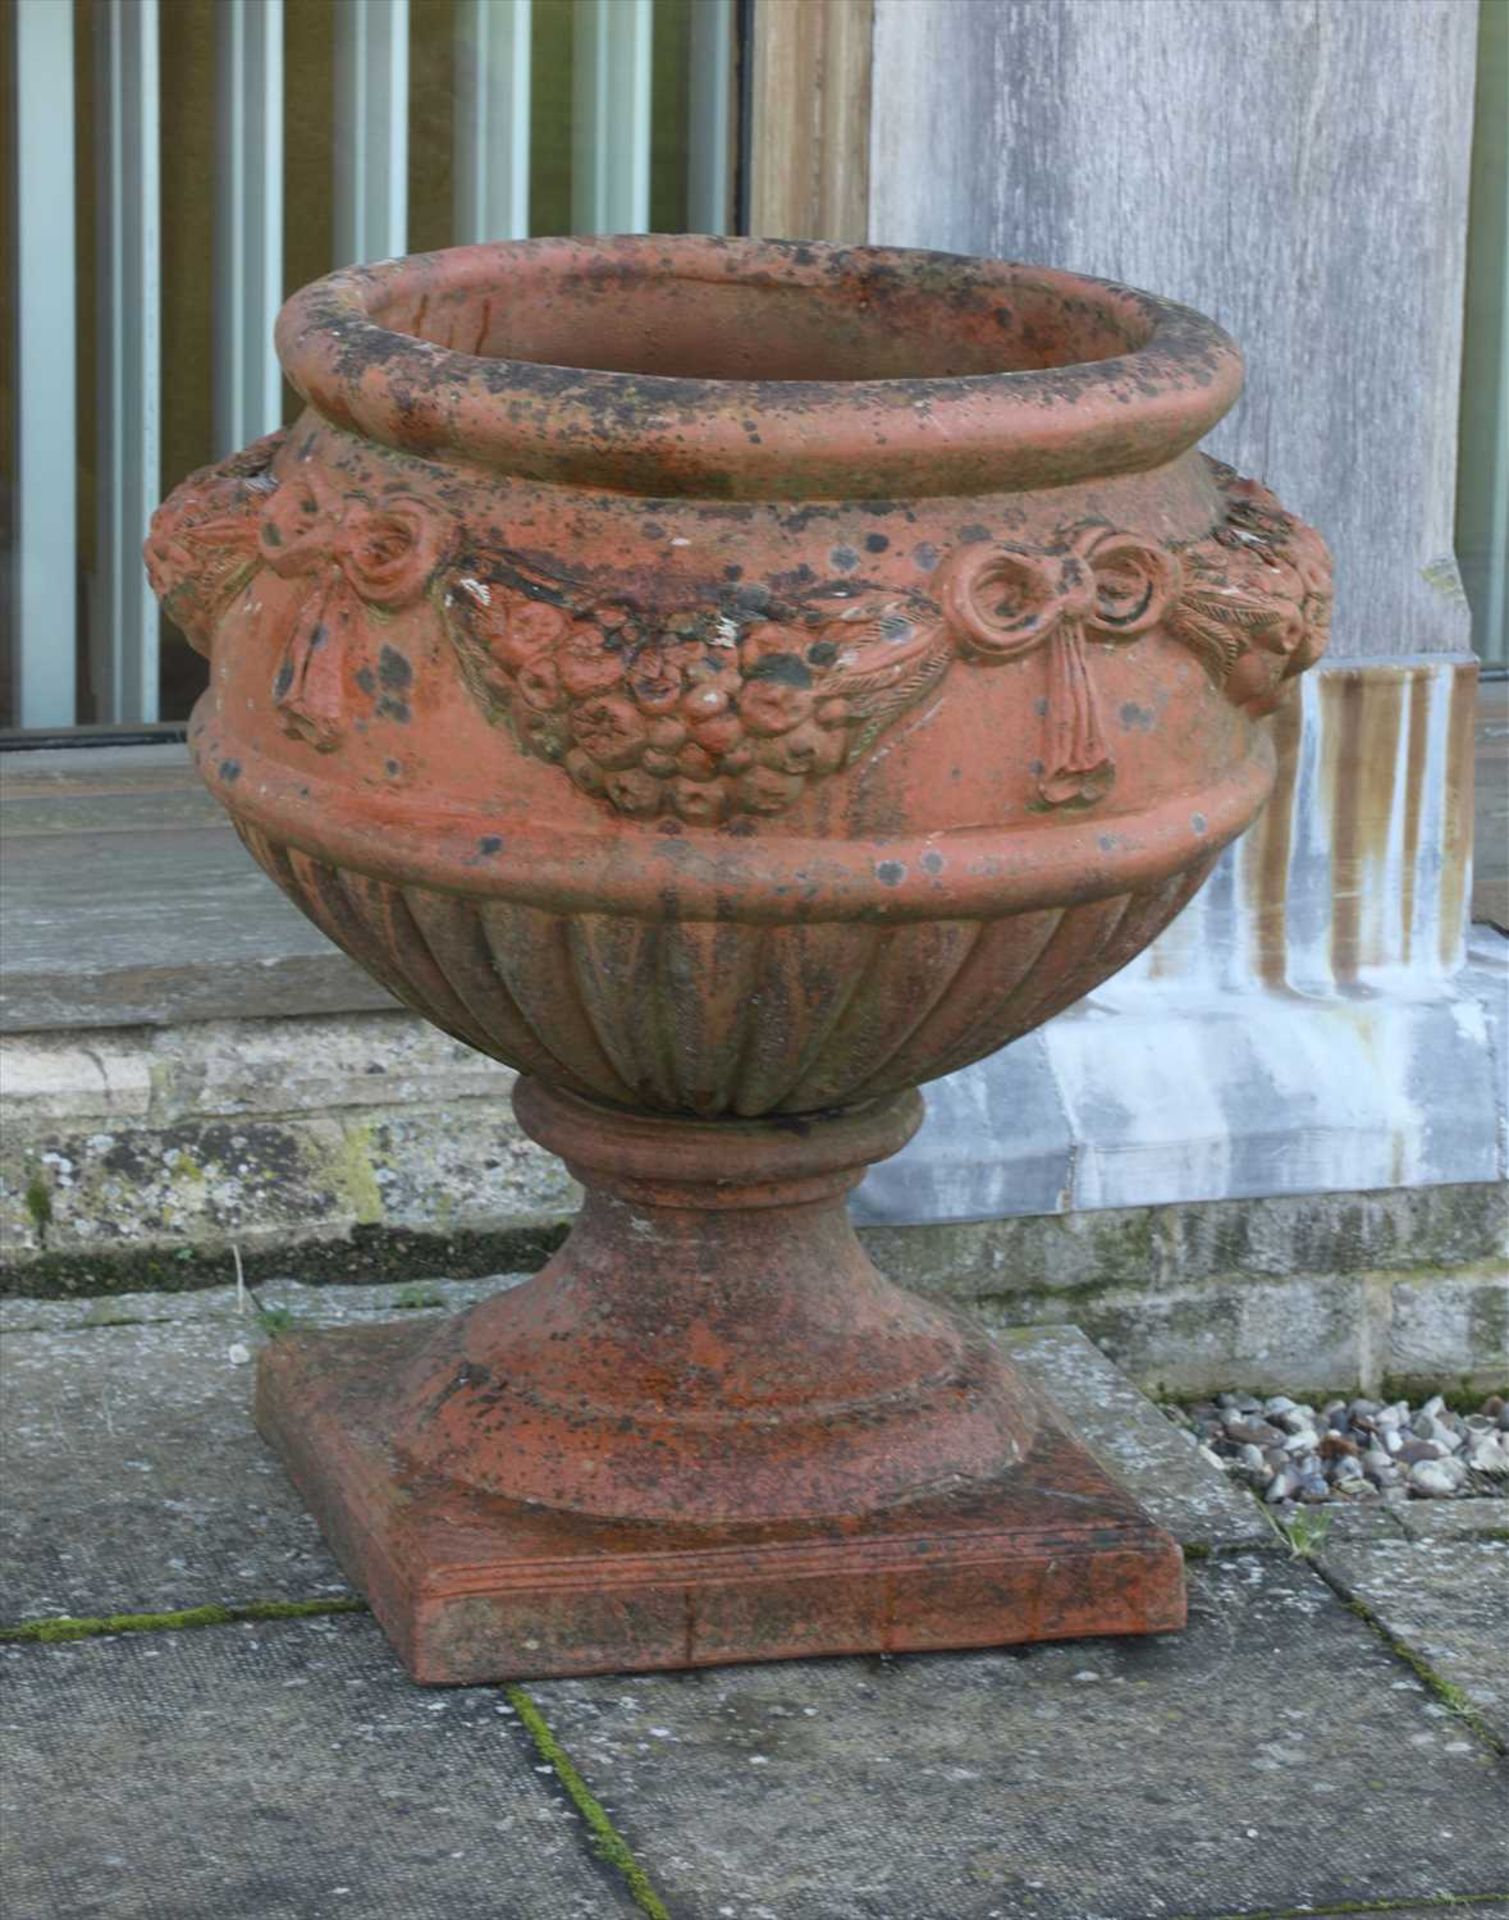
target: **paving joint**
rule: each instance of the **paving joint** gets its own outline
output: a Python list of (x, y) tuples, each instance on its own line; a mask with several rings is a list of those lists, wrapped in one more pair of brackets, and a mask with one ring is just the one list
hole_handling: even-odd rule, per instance
[(333, 1614), (368, 1613), (367, 1602), (353, 1596), (308, 1600), (283, 1600), (225, 1604), (214, 1603), (186, 1609), (83, 1617), (65, 1615), (0, 1625), (0, 1643), (54, 1644), (123, 1634), (189, 1630), (244, 1623), (315, 1618)]
[(669, 1912), (633, 1851), (587, 1783), (535, 1701), (521, 1685), (513, 1684), (503, 1687), (504, 1697), (515, 1711), (543, 1761), (587, 1828), (589, 1843), (601, 1861), (619, 1873), (634, 1904), (652, 1920), (670, 1920)]
[[(1374, 1610), (1314, 1553), (1296, 1554), (1354, 1616), (1364, 1621), (1390, 1653), (1406, 1665), (1422, 1684), (1500, 1758), (1509, 1757), (1509, 1744), (1491, 1728), (1462, 1690), (1439, 1674), (1429, 1660), (1390, 1631)], [(1495, 1898), (1509, 1899), (1509, 1892)]]

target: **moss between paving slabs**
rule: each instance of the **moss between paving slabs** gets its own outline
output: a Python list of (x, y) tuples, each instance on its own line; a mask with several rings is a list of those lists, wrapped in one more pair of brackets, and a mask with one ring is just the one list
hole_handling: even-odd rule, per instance
[(504, 1687), (505, 1697), (514, 1708), (544, 1761), (552, 1768), (563, 1789), (587, 1825), (594, 1846), (602, 1859), (621, 1873), (636, 1904), (654, 1920), (670, 1920), (670, 1916), (635, 1856), (583, 1779), (530, 1696), (517, 1684)]
[(353, 1596), (323, 1600), (254, 1602), (235, 1605), (210, 1605), (176, 1611), (85, 1617), (63, 1616), (0, 1627), (0, 1642), (61, 1643), (115, 1634), (203, 1628), (245, 1622), (313, 1618), (327, 1615), (368, 1611), (366, 1602)]

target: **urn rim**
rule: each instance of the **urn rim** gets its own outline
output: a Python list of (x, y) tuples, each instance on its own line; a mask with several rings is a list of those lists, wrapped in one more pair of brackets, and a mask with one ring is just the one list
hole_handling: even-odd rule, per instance
[[(520, 478), (651, 495), (730, 499), (875, 499), (1023, 491), (1160, 467), (1195, 445), (1230, 409), (1242, 387), (1241, 351), (1219, 326), (1191, 308), (1105, 280), (1026, 264), (915, 250), (686, 235), (636, 235), (491, 243), (343, 269), (295, 293), (278, 319), (278, 353), (291, 384), (327, 420), (407, 455), (460, 459)], [(578, 365), (546, 358), (565, 343)]]

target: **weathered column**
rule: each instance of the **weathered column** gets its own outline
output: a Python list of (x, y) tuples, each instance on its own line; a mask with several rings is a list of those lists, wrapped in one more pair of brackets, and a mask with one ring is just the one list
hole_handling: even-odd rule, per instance
[(1497, 987), (1463, 965), (1470, 848), (1475, 661), (1452, 546), (1476, 7), (1458, 0), (1257, 0), (1245, 6), (1174, 0), (875, 0), (869, 196), (871, 239), (1053, 263), (1158, 290), (1216, 316), (1248, 351), (1248, 392), (1209, 447), (1267, 483), (1326, 534), (1336, 555), (1337, 597), (1332, 658), (1279, 723), (1284, 765), (1266, 821), (1224, 861), (1203, 896), (1139, 965), (1036, 1036), (931, 1091), (932, 1125), (863, 1191), (870, 1218), (910, 1219), (1488, 1180), (1501, 1174), (1501, 1074), (1492, 1057)]

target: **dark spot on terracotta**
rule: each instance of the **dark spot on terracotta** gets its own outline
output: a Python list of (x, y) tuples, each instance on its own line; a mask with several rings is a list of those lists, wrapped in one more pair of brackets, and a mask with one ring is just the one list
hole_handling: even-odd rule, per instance
[(285, 661), (278, 670), (273, 684), (274, 696), (280, 700), (286, 696), (292, 687), (294, 672), (292, 662)]
[(922, 542), (913, 550), (913, 560), (918, 568), (929, 573), (936, 569), (939, 561), (939, 553), (937, 547), (929, 542)]
[(1197, 812), (1191, 817), (1191, 825), (1195, 835), (1204, 836), (1208, 830), (1208, 822), (1203, 813)]
[(368, 666), (363, 666), (357, 670), (354, 677), (356, 684), (360, 690), (369, 695), (375, 695), (377, 690), (377, 681), (372, 669)]
[(482, 855), (489, 856), (495, 855), (501, 851), (504, 843), (502, 837), (497, 835), (485, 835), (478, 840), (478, 850)]
[(385, 770), (390, 777), (398, 777), (402, 771), (402, 765), (399, 761), (390, 758), (385, 763)]
[(1097, 843), (1100, 850), (1107, 853), (1113, 852), (1117, 844), (1116, 835), (1105, 833), (1098, 836)]
[(1046, 717), (1049, 711), (1049, 702), (1046, 696), (1038, 696), (1033, 703), (1034, 714), (1040, 717)]
[(379, 657), (378, 674), (383, 687), (394, 693), (402, 693), (411, 686), (413, 679), (413, 669), (406, 657), (386, 643), (382, 648)]
[(873, 532), (866, 535), (864, 543), (866, 550), (874, 555), (887, 550), (890, 543), (888, 537), (881, 533)]
[(751, 681), (772, 681), (805, 690), (811, 686), (813, 676), (807, 664), (796, 654), (782, 652), (765, 655), (748, 670), (746, 678)]
[(991, 530), (980, 523), (973, 523), (961, 529), (960, 536), (961, 541), (969, 543), (977, 543), (989, 541), (992, 537)]
[(827, 667), (837, 659), (839, 650), (835, 642), (828, 641), (818, 641), (807, 649), (807, 658), (814, 666)]
[(943, 870), (945, 863), (944, 856), (935, 849), (929, 849), (921, 855), (921, 864), (924, 870), (930, 874), (936, 875)]
[(737, 582), (743, 577), (743, 567), (735, 562), (724, 567), (723, 577), (730, 582)]
[(220, 761), (218, 771), (220, 779), (228, 784), (234, 783), (240, 776), (242, 770), (239, 762), (231, 757)]
[(878, 863), (875, 870), (878, 879), (886, 886), (893, 887), (900, 884), (905, 876), (905, 868), (903, 863), (893, 860)]
[(375, 710), (378, 716), (391, 719), (400, 724), (407, 724), (412, 718), (411, 709), (404, 700), (385, 694), (377, 703)]
[(860, 564), (860, 556), (850, 547), (837, 547), (830, 551), (830, 562), (838, 571), (845, 572), (851, 571)]
[(1149, 731), (1154, 723), (1155, 716), (1153, 710), (1129, 701), (1122, 704), (1119, 710), (1119, 716), (1122, 727), (1128, 730)]
[(283, 543), (281, 532), (273, 522), (264, 522), (261, 529), (261, 539), (265, 545), (275, 548), (280, 548)]

